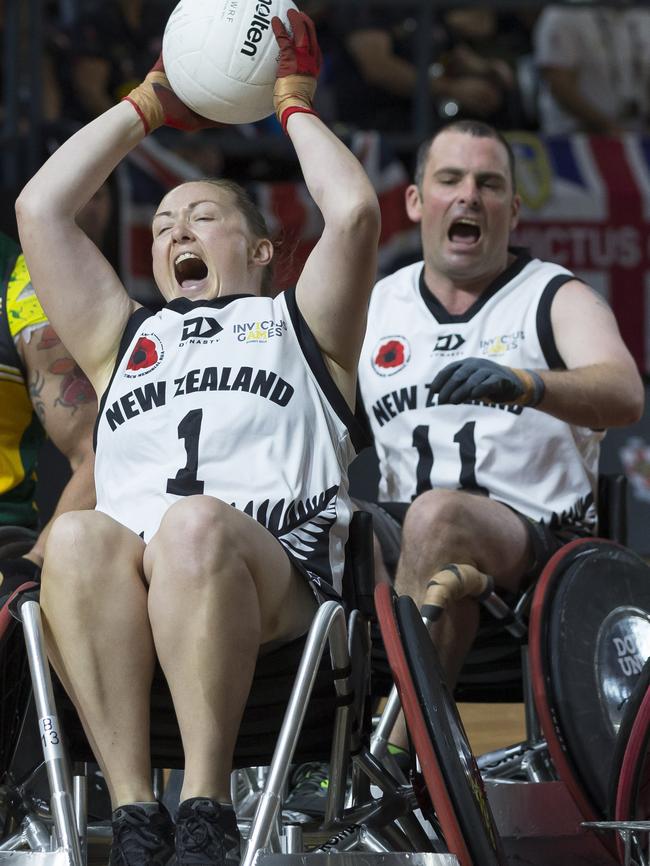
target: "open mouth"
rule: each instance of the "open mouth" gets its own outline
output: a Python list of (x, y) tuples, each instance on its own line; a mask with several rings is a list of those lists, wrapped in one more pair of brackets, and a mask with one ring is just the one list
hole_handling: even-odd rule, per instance
[(208, 277), (208, 268), (201, 258), (195, 254), (190, 252), (184, 252), (177, 257), (174, 263), (174, 267), (175, 277), (179, 286), (183, 289), (191, 289)]
[(481, 236), (481, 230), (478, 224), (474, 221), (469, 219), (462, 218), (453, 222), (448, 232), (448, 237), (451, 242), (470, 246), (478, 242)]

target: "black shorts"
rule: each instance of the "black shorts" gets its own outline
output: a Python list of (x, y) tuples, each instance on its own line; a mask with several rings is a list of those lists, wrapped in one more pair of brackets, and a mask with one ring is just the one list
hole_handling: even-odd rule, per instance
[[(588, 532), (575, 527), (562, 527), (556, 530), (541, 522), (536, 521), (507, 506), (523, 522), (530, 540), (532, 553), (530, 565), (521, 580), (520, 591), (524, 590), (538, 578), (545, 565), (559, 548), (572, 540), (591, 536)], [(357, 509), (371, 513), (373, 520), (373, 528), (381, 546), (384, 562), (390, 576), (394, 579), (400, 554), (402, 527), (410, 503), (396, 502), (383, 502), (379, 503), (362, 500), (352, 500)]]
[(306, 581), (310, 589), (314, 595), (319, 606), (330, 599), (341, 603), (343, 600), (332, 584), (308, 568), (304, 561), (300, 560), (294, 555), (283, 545), (282, 546), (285, 553), (293, 566)]

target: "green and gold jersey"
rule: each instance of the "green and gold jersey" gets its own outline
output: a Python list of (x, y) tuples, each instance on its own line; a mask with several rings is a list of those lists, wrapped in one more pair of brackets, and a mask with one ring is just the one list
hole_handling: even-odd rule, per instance
[(37, 527), (38, 517), (35, 503), (36, 463), (39, 449), (45, 435), (30, 399), (26, 373), (16, 346), (20, 334), (47, 323), (47, 319), (34, 292), (24, 258), (17, 244), (0, 233), (0, 498), (0, 525), (18, 525), (33, 528)]

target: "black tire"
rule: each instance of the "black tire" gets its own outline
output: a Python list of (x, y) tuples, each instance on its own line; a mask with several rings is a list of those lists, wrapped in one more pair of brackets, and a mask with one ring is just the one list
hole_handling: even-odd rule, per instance
[[(627, 817), (618, 820), (648, 820), (650, 816), (650, 811), (645, 804), (638, 803), (638, 789), (641, 783), (645, 789), (646, 784), (629, 779), (621, 780), (621, 769), (633, 726), (637, 719), (642, 704), (650, 687), (650, 658), (646, 663), (632, 693), (625, 706), (620, 727), (617, 735), (610, 774), (608, 809), (608, 820), (615, 820), (617, 799), (621, 799), (626, 805)], [(623, 781), (626, 788), (630, 787), (635, 790), (623, 791), (620, 798), (618, 795), (620, 782)], [(644, 770), (650, 773), (650, 764)], [(639, 771), (643, 771), (643, 766), (638, 766)]]
[[(533, 618), (538, 617), (539, 625), (534, 628), (531, 620), (531, 655), (537, 703), (543, 730), (558, 772), (573, 791), (582, 793), (599, 819), (608, 814), (609, 780), (617, 733), (625, 704), (632, 692), (650, 651), (650, 568), (634, 553), (614, 543), (597, 539), (572, 543), (554, 557), (542, 576), (533, 607)], [(539, 647), (532, 646), (538, 639)]]

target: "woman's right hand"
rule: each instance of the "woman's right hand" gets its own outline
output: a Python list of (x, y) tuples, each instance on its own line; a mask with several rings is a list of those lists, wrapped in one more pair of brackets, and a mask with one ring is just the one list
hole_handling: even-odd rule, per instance
[(225, 124), (202, 117), (187, 106), (174, 92), (167, 76), (161, 54), (143, 82), (131, 91), (124, 99), (132, 104), (141, 119), (146, 135), (163, 125), (190, 132), (208, 128), (221, 127)]

